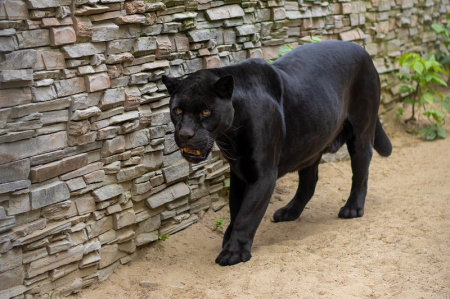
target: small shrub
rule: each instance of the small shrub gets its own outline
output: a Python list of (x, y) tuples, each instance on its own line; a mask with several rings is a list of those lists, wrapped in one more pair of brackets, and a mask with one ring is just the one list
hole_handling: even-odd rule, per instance
[(169, 235), (165, 234), (157, 234), (158, 238), (158, 242), (161, 241), (166, 241), (169, 237)]
[[(291, 51), (295, 48), (290, 45), (288, 44), (289, 45), (285, 45), (281, 46), (277, 54), (277, 58), (278, 58)], [(322, 39), (316, 36), (308, 36), (310, 37), (305, 37), (304, 40), (309, 43), (319, 42), (323, 40)], [(271, 63), (274, 61), (269, 59), (270, 60), (265, 60), (269, 63)]]
[(319, 42), (323, 40), (319, 37), (315, 36), (310, 36), (306, 38), (307, 41), (311, 43), (318, 42)]
[(223, 229), (223, 226), (224, 218), (218, 218), (220, 219), (215, 219), (214, 221), (215, 225), (215, 229)]
[(281, 46), (277, 54), (278, 58), (291, 51), (295, 48), (290, 45), (284, 45), (282, 46)]
[(158, 239), (156, 243), (156, 247), (159, 252), (161, 252), (161, 249), (162, 243), (160, 243), (166, 241), (169, 237), (169, 235), (167, 234), (158, 234), (160, 233), (156, 234), (156, 235), (158, 238)]
[[(442, 86), (447, 87), (446, 82), (442, 79), (442, 75), (449, 75), (443, 68), (442, 64), (435, 60), (435, 56), (431, 55), (425, 58), (416, 53), (407, 53), (402, 55), (399, 61), (401, 69), (397, 74), (401, 81), (401, 86), (398, 93), (409, 95), (404, 98), (404, 104), (411, 104), (411, 117), (405, 121), (408, 122), (417, 121), (416, 116), (419, 112), (427, 117), (429, 125), (425, 128), (417, 132), (423, 134), (427, 140), (433, 140), (438, 137), (442, 138), (446, 138), (446, 132), (442, 127), (445, 122), (446, 115), (450, 112), (450, 96), (445, 96), (436, 90), (436, 86)], [(402, 116), (404, 112), (401, 107), (397, 113)]]

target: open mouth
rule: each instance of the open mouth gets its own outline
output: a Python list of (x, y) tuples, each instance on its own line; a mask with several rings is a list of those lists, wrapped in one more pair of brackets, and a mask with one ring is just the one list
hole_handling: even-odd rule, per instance
[(196, 150), (186, 147), (184, 149), (183, 147), (183, 152), (187, 154), (198, 156), (202, 155), (201, 154), (200, 150)]
[(206, 159), (209, 153), (209, 150), (207, 150), (201, 151), (197, 149), (193, 149), (188, 147), (184, 147), (182, 150), (182, 153), (183, 155), (188, 161), (193, 162), (195, 163), (200, 162)]

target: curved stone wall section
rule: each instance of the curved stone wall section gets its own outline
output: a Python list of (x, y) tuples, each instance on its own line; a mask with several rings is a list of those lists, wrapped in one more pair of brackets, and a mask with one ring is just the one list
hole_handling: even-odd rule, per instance
[(0, 298), (29, 298), (54, 291), (66, 295), (107, 278), (117, 266), (131, 261), (138, 247), (155, 242), (159, 235), (172, 234), (196, 222), (200, 213), (211, 207), (217, 210), (227, 203), (218, 195), (226, 190), (229, 168), (215, 149), (206, 163), (192, 165), (183, 160), (174, 142), (174, 129), (169, 117), (167, 92), (160, 79), (163, 74), (180, 77), (200, 69), (229, 65), (250, 57), (275, 59), (280, 46), (287, 43), (298, 45), (311, 35), (356, 42), (365, 47), (373, 57), (382, 78), (385, 104), (393, 102), (390, 90), (396, 88), (393, 73), (396, 67), (394, 59), (406, 50), (433, 50), (441, 43), (429, 26), (433, 22), (443, 22), (449, 7), (448, 0), (297, 1), (179, 0), (162, 1), (84, 0), (0, 0)]

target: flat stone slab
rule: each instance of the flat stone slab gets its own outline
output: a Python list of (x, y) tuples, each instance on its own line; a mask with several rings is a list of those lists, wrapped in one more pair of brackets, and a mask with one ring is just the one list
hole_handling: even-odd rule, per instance
[(34, 188), (30, 191), (30, 196), (32, 210), (37, 209), (56, 203), (66, 200), (70, 198), (70, 192), (67, 186), (64, 182), (59, 181), (46, 184), (40, 187)]
[(188, 195), (190, 191), (189, 187), (184, 183), (178, 183), (178, 184), (171, 186), (156, 194), (147, 199), (147, 202), (149, 206), (153, 209), (163, 205), (181, 197)]
[(118, 184), (113, 184), (111, 185), (105, 186), (101, 188), (94, 190), (92, 193), (97, 201), (104, 201), (110, 199), (119, 195), (122, 194), (123, 190), (122, 186)]
[(241, 6), (236, 4), (234, 5), (230, 5), (213, 8), (206, 10), (206, 16), (209, 21), (213, 21), (226, 19), (233, 18), (242, 17), (246, 14), (245, 13)]

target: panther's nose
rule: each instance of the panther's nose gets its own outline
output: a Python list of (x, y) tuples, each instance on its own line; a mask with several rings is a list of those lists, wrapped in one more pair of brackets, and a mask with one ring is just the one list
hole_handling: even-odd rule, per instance
[(193, 130), (186, 128), (182, 128), (178, 133), (179, 137), (182, 142), (186, 142), (193, 137), (194, 137), (195, 133)]

